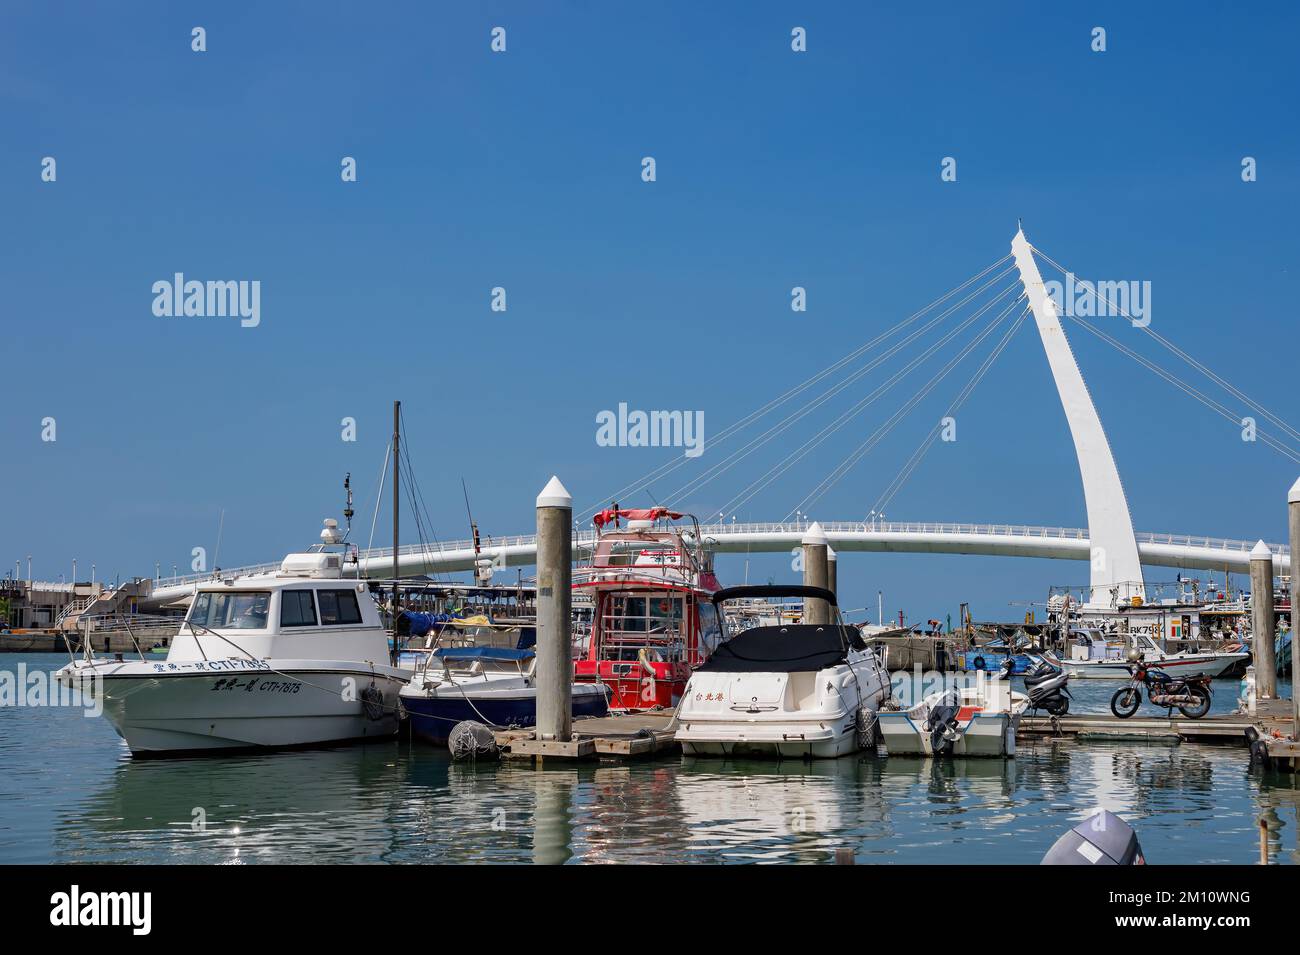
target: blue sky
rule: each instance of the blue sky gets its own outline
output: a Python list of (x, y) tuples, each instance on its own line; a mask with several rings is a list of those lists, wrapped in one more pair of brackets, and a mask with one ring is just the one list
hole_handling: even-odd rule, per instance
[[(595, 414), (618, 407), (704, 411), (706, 451), (687, 476), (719, 460), (707, 438), (1005, 255), (1019, 217), (1033, 243), (1086, 278), (1150, 280), (1153, 327), (1294, 424), (1297, 165), (1295, 7), (1207, 4), (930, 4), (915, 12), (853, 4), (116, 4), (8, 3), (0, 15), (2, 369), (0, 568), (31, 553), (38, 578), (97, 566), (101, 577), (188, 565), (192, 546), (214, 546), (219, 512), (226, 510), (222, 565), (271, 559), (313, 540), (322, 517), (340, 512), (342, 473), (354, 473), (363, 544), (395, 397), (404, 401), (412, 458), (439, 537), (465, 537), (462, 476), (485, 533), (530, 531), (534, 494), (557, 472), (581, 504), (593, 503), (672, 457), (662, 449), (597, 447)], [(1284, 495), (1300, 468), (1101, 343), (1067, 327), (1116, 453), (1137, 529), (1285, 540)], [(959, 416), (959, 441), (936, 446), (888, 510), (894, 519), (1086, 524), (1074, 452), (1034, 328), (1024, 325)], [(961, 557), (850, 555), (840, 574), (845, 607), (874, 604), (877, 589), (912, 618), (942, 616), (969, 599), (980, 616), (1019, 616), (1009, 600), (1042, 600), (1048, 584), (1086, 581), (1083, 564)], [(813, 508), (821, 519), (860, 519), (974, 367), (970, 358)], [(923, 382), (911, 378), (742, 508), (738, 519), (779, 519)], [(245, 330), (234, 319), (156, 318), (150, 286), (180, 270), (190, 278), (260, 280), (261, 325)], [(680, 504), (708, 515), (793, 447), (771, 445)], [(1192, 374), (1120, 322), (1109, 330), (1175, 372)], [(754, 557), (750, 577), (787, 576), (786, 558)], [(817, 428), (866, 392), (862, 385), (810, 418)], [(790, 288), (808, 289), (808, 312), (791, 312)], [(488, 50), (493, 26), (507, 28), (507, 53)], [(358, 182), (340, 181), (341, 157), (357, 158)], [(807, 28), (808, 53), (790, 51), (793, 26)], [(1257, 158), (1258, 182), (1241, 182), (1242, 157)], [(957, 158), (957, 182), (940, 181), (942, 157)], [(340, 440), (342, 417), (358, 419), (358, 441)], [(507, 289), (507, 312), (489, 310), (492, 287)], [(1106, 27), (1107, 52), (1090, 51), (1092, 27)], [(656, 157), (657, 182), (641, 181), (641, 157)], [(193, 26), (207, 29), (207, 53), (190, 50)], [(57, 159), (57, 182), (40, 181), (43, 156)], [(44, 417), (57, 419), (57, 442), (40, 441)], [(728, 582), (745, 573), (734, 557), (719, 566)]]

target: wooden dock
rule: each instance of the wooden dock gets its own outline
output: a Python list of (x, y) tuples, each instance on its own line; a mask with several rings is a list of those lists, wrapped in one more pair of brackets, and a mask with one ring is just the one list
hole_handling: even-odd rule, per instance
[(538, 740), (534, 731), (523, 729), (499, 730), (495, 734), (497, 744), (503, 759), (533, 759), (539, 761), (547, 757), (567, 760), (612, 758), (625, 759), (679, 751), (674, 732), (674, 713), (669, 710), (577, 719), (573, 724), (573, 740)]
[(1121, 720), (1109, 714), (1080, 714), (1061, 717), (1029, 716), (1022, 718), (1018, 738), (1066, 738), (1115, 740), (1223, 742), (1245, 745), (1249, 742), (1247, 731), (1257, 727), (1257, 721), (1247, 716), (1212, 716), (1193, 721), (1182, 717), (1134, 717)]
[[(1032, 716), (1022, 717), (1018, 737), (1023, 740), (1061, 739), (1176, 743), (1183, 742), (1216, 743), (1254, 748), (1256, 756), (1265, 752), (1276, 768), (1293, 769), (1300, 767), (1300, 744), (1288, 739), (1293, 729), (1291, 700), (1261, 701), (1255, 716), (1220, 714), (1196, 720), (1158, 715), (1119, 719), (1110, 714), (1083, 714), (1060, 717)], [(572, 740), (539, 740), (532, 729), (500, 729), (494, 734), (502, 759), (565, 760), (630, 759), (681, 751), (674, 737), (674, 712), (660, 711), (614, 715), (574, 720)]]

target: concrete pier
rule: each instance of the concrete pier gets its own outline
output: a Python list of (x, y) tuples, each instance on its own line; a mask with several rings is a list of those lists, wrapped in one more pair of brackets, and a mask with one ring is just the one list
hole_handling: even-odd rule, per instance
[(573, 671), (571, 640), (572, 526), (572, 498), (557, 477), (553, 476), (536, 500), (537, 541), (537, 645), (536, 680), (538, 690), (536, 736), (538, 740), (568, 741), (572, 734), (572, 707), (571, 702)]
[[(803, 554), (803, 581), (805, 585), (823, 588), (828, 588), (828, 558), (829, 542), (820, 524), (815, 521), (808, 529), (801, 541)], [(830, 624), (830, 609), (826, 602), (818, 599), (805, 599), (803, 622), (810, 624)]]
[(1271, 551), (1261, 539), (1250, 553), (1250, 568), (1252, 619), (1252, 653), (1255, 672), (1257, 698), (1270, 700), (1277, 698), (1277, 680), (1275, 656), (1275, 610), (1273, 588), (1273, 559)]

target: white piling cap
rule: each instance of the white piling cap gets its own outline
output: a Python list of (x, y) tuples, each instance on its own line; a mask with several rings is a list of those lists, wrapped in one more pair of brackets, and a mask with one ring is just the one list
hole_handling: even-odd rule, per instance
[(1297, 480), (1290, 489), (1288, 496), (1288, 503), (1300, 503), (1300, 479)]
[(829, 542), (819, 522), (814, 522), (807, 530), (801, 541), (802, 545), (829, 545)]
[(837, 561), (837, 555), (833, 548), (828, 545), (827, 554), (828, 560), (833, 561)]
[(1260, 560), (1265, 560), (1272, 561), (1273, 556), (1271, 551), (1265, 542), (1261, 539), (1257, 543), (1250, 553), (1249, 557), (1251, 561)]
[(572, 498), (558, 478), (558, 476), (553, 476), (537, 498), (536, 503), (537, 508), (548, 507), (559, 507), (570, 508), (572, 504)]

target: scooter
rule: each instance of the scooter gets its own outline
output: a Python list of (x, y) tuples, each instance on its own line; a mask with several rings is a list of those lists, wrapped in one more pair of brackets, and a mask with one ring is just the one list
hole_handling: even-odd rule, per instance
[(1146, 687), (1149, 703), (1171, 710), (1176, 707), (1187, 718), (1200, 719), (1208, 713), (1211, 707), (1210, 677), (1202, 675), (1176, 679), (1158, 668), (1139, 661), (1129, 667), (1132, 677), (1129, 683), (1114, 694), (1111, 703), (1112, 713), (1122, 719), (1130, 718), (1137, 710), (1141, 701), (1141, 689)]
[(1028, 708), (1035, 711), (1042, 709), (1054, 716), (1062, 716), (1068, 713), (1071, 697), (1067, 687), (1070, 675), (1061, 668), (1050, 663), (1042, 655), (1037, 655), (1029, 668), (1023, 675), (1029, 702)]

